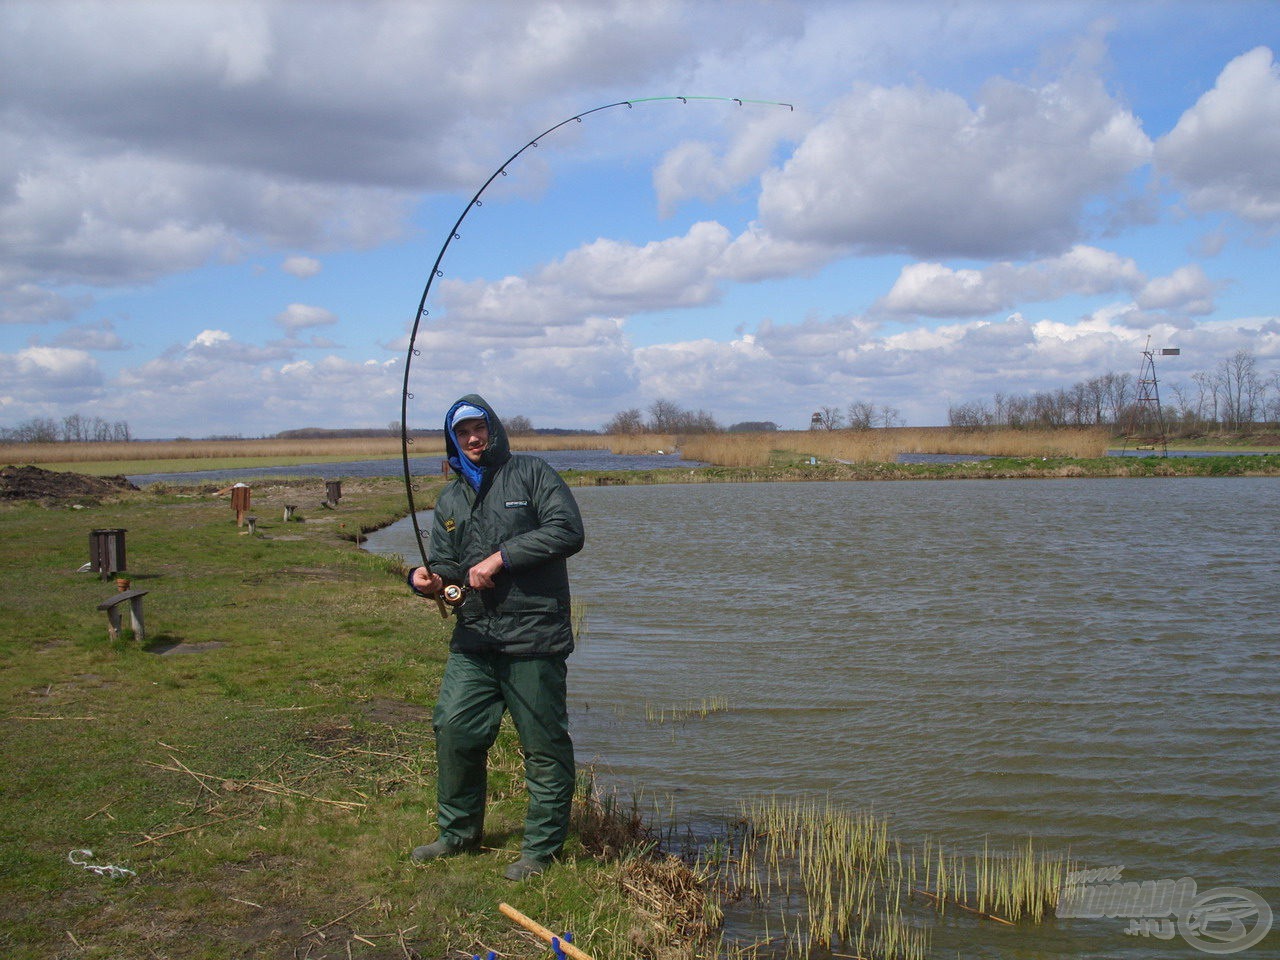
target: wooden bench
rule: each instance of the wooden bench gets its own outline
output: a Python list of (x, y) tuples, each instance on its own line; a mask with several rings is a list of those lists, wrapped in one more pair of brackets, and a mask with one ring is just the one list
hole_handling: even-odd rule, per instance
[(142, 599), (149, 591), (141, 590), (129, 590), (118, 593), (99, 604), (97, 609), (106, 611), (109, 623), (109, 633), (111, 640), (115, 641), (119, 636), (121, 625), (121, 604), (128, 602), (130, 607), (131, 625), (136, 639), (140, 642), (144, 641), (145, 635), (142, 608)]

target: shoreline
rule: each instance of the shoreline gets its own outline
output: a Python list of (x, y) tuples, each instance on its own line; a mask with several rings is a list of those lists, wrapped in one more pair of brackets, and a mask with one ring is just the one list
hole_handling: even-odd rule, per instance
[[(601, 470), (564, 469), (560, 472), (571, 485), (691, 482), (741, 482), (831, 480), (958, 479), (1190, 476), (1280, 476), (1280, 453), (1263, 448), (1256, 450), (1200, 452), (1188, 448), (1175, 456), (1134, 455), (1106, 456), (1093, 458), (992, 456), (955, 463), (931, 463), (833, 460), (759, 466), (724, 466), (690, 461), (697, 465), (641, 469), (625, 467)], [(207, 478), (184, 478), (173, 485), (190, 486), (254, 477), (253, 470), (270, 471), (260, 475), (269, 482), (314, 479), (309, 473), (288, 474), (289, 467), (327, 467), (326, 475), (343, 478), (359, 476), (364, 479), (403, 478), (400, 458), (351, 459), (250, 457), (217, 461), (187, 459), (145, 462), (120, 460), (31, 464), (51, 471), (97, 476), (148, 477), (147, 487), (168, 481), (153, 478), (163, 474), (211, 474)], [(387, 473), (343, 474), (344, 464), (388, 463)]]

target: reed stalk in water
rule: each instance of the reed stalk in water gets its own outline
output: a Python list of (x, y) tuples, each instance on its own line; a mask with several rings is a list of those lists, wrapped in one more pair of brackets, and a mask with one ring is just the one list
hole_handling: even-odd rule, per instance
[(733, 866), (731, 885), (738, 894), (752, 898), (766, 918), (775, 911), (787, 942), (786, 956), (843, 955), (845, 949), (866, 960), (923, 960), (928, 951), (927, 915), (911, 904), (925, 902), (941, 915), (952, 908), (971, 918), (1007, 924), (1023, 920), (1037, 922), (1050, 915), (1071, 864), (1066, 858), (1037, 850), (1030, 839), (1006, 852), (994, 851), (989, 842), (972, 858), (948, 849), (930, 837), (913, 848), (890, 835), (888, 820), (865, 811), (848, 810), (814, 798), (781, 798), (774, 796), (745, 803), (738, 830), (721, 860)]

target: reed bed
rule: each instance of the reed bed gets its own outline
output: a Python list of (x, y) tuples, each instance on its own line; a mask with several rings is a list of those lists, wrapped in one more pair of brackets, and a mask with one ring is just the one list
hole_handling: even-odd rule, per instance
[(1038, 852), (1029, 837), (1025, 845), (1005, 852), (993, 852), (985, 846), (982, 856), (974, 858), (973, 873), (975, 878), (974, 905), (979, 911), (996, 915), (1015, 921), (1025, 919), (1039, 922), (1054, 911), (1068, 874), (1074, 867), (1067, 857)]
[[(253, 439), (92, 442), (0, 444), (0, 462), (25, 464), (157, 460), (222, 460), (236, 458), (343, 460), (349, 461), (400, 458), (403, 452), (399, 436), (384, 437), (287, 439), (283, 438)], [(551, 436), (529, 435), (510, 438), (512, 449), (531, 451), (557, 449), (608, 449), (609, 438), (596, 435)], [(439, 433), (416, 437), (409, 450), (411, 457), (444, 456), (444, 447)]]
[[(0, 445), (0, 459), (7, 463), (68, 463), (151, 460), (203, 460), (237, 458), (303, 458), (356, 460), (387, 458), (401, 455), (400, 439), (388, 436), (364, 438), (192, 440), (22, 444)], [(419, 439), (412, 452), (416, 456), (443, 453), (443, 446)]]
[(733, 467), (760, 467), (814, 458), (821, 461), (866, 462), (894, 462), (899, 454), (943, 454), (984, 456), (1093, 458), (1104, 456), (1111, 439), (1108, 430), (1012, 430), (964, 431), (947, 428), (893, 428), (862, 431), (793, 431), (745, 434), (709, 434), (680, 438), (680, 449), (684, 458)]
[[(730, 467), (755, 467), (793, 463), (811, 458), (823, 461), (893, 462), (899, 453), (933, 453), (984, 456), (1093, 458), (1104, 455), (1111, 438), (1106, 430), (1023, 431), (1019, 430), (962, 431), (947, 428), (895, 428), (864, 431), (794, 431), (747, 434), (710, 434), (681, 437), (667, 434), (607, 435), (523, 435), (510, 438), (513, 450), (607, 449), (616, 454), (646, 454), (680, 452), (685, 458)], [(282, 461), (348, 461), (398, 458), (403, 454), (400, 437), (389, 435), (377, 437), (340, 438), (336, 437), (0, 444), (0, 463), (31, 464), (64, 464), (177, 460), (200, 461), (243, 459)], [(422, 432), (408, 448), (412, 457), (445, 455), (439, 432)]]
[(1007, 851), (993, 851), (987, 843), (980, 854), (970, 857), (949, 850), (930, 838), (911, 848), (891, 836), (888, 821), (869, 812), (841, 809), (826, 801), (775, 797), (745, 803), (738, 828), (723, 859), (722, 882), (732, 895), (748, 898), (763, 915), (766, 929), (782, 927), (770, 942), (781, 943), (787, 957), (805, 958), (847, 950), (857, 957), (887, 960), (923, 960), (929, 951), (928, 912), (944, 915), (950, 910), (962, 917), (1008, 925), (1021, 921), (1038, 922), (1051, 915), (1072, 864), (1064, 857), (1038, 851), (1031, 841)]
[[(643, 433), (639, 434), (610, 435), (599, 438), (601, 442), (598, 446), (607, 447), (613, 454), (630, 455), (641, 455), (671, 453), (680, 448), (681, 440), (674, 435), (668, 434)], [(701, 459), (694, 457), (687, 457), (691, 459)], [(686, 438), (686, 442), (693, 438)]]
[(660, 724), (671, 722), (679, 722), (694, 718), (704, 719), (709, 715), (729, 710), (728, 698), (720, 697), (702, 698), (698, 703), (691, 703), (669, 707), (657, 707), (647, 702), (645, 706), (645, 717), (647, 722)]

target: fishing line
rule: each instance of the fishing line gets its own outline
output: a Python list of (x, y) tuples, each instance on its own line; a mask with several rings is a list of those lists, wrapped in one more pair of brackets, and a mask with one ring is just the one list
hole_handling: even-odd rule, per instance
[(415, 344), (421, 323), (428, 314), (426, 304), (434, 281), (442, 276), (441, 263), (452, 242), (460, 238), (459, 228), (472, 209), (482, 205), (482, 196), (495, 179), (507, 175), (507, 168), (528, 149), (538, 146), (539, 142), (562, 127), (575, 122), (581, 123), (587, 116), (620, 107), (632, 108), (638, 104), (665, 101), (678, 101), (684, 104), (694, 101), (716, 101), (736, 104), (740, 107), (749, 104), (787, 107), (794, 111), (793, 104), (767, 100), (706, 96), (660, 96), (625, 100), (596, 107), (560, 121), (530, 140), (517, 150), (488, 177), (465, 206), (449, 232), (436, 257), (421, 295), (410, 332), (405, 362), (400, 417), (403, 471), (410, 517), (423, 567), (428, 561), (413, 494), (409, 450), (413, 441), (408, 428), (408, 403), (415, 397), (409, 388), (412, 361), (420, 352)]

